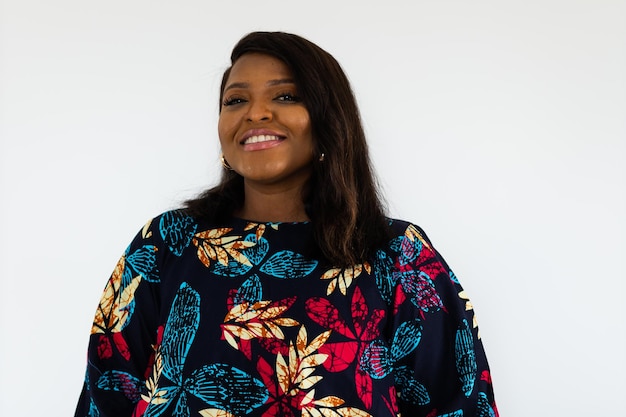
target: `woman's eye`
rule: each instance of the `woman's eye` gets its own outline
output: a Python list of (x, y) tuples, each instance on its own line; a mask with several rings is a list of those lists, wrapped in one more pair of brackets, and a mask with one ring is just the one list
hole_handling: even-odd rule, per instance
[(283, 94), (281, 94), (275, 98), (279, 101), (290, 102), (300, 102), (301, 100), (299, 97), (293, 94), (287, 93)]
[(234, 97), (232, 98), (228, 98), (223, 101), (223, 105), (225, 106), (229, 106), (239, 104), (245, 102), (245, 100), (241, 98)]

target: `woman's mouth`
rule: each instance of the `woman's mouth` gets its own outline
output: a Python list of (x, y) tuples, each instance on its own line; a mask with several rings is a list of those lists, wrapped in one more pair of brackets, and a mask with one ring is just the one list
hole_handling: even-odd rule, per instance
[(248, 136), (239, 143), (243, 146), (243, 151), (256, 151), (268, 149), (272, 148), (281, 144), (285, 139), (285, 137), (272, 134), (254, 134), (256, 135)]
[(242, 141), (241, 144), (245, 145), (259, 143), (273, 141), (278, 141), (282, 139), (278, 136), (272, 135), (255, 135), (247, 138)]

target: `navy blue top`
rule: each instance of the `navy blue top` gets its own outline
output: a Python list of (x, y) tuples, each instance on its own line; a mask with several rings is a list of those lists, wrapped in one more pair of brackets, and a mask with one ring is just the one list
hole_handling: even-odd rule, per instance
[(404, 221), (389, 220), (394, 238), (369, 261), (347, 268), (336, 268), (311, 254), (312, 227), (310, 223), (257, 223), (235, 218), (223, 225), (198, 221), (181, 211), (169, 211), (148, 222), (123, 254), (108, 282), (96, 312), (90, 337), (86, 378), (75, 416), (123, 417), (128, 416), (160, 417), (297, 416), (393, 417), (438, 416), (497, 416), (489, 371), (471, 304), (456, 278), (420, 228)]

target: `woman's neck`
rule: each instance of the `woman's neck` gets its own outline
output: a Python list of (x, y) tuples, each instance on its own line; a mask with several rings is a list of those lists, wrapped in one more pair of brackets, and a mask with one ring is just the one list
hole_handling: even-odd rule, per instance
[(271, 186), (244, 184), (245, 197), (243, 207), (235, 212), (236, 216), (244, 219), (262, 222), (300, 222), (310, 220), (306, 212), (302, 194), (302, 187), (298, 187), (286, 188), (282, 187), (277, 189)]

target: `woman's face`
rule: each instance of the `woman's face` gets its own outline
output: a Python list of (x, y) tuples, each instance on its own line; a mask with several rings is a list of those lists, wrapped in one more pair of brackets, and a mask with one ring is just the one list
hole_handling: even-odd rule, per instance
[(291, 187), (301, 187), (308, 179), (311, 173), (314, 147), (314, 143), (309, 113), (300, 98), (290, 70), (283, 62), (271, 56), (256, 53), (242, 55), (233, 65), (223, 91), (223, 100), (218, 125), (218, 132), (224, 156), (232, 168), (239, 174), (243, 176), (247, 184), (272, 185)]

